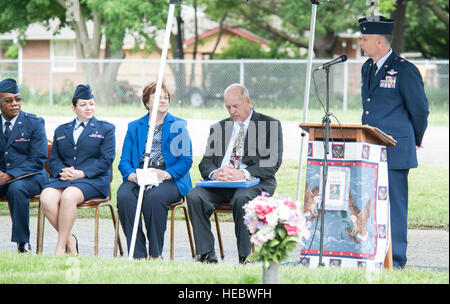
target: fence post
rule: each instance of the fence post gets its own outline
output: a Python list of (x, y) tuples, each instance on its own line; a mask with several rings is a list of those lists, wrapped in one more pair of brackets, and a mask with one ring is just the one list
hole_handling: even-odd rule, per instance
[(240, 61), (240, 84), (244, 86), (245, 85), (244, 82), (244, 63), (242, 58)]
[(19, 85), (22, 85), (23, 81), (23, 51), (22, 46), (23, 45), (19, 44), (18, 57), (18, 79)]
[(345, 61), (344, 64), (344, 69), (343, 82), (344, 80), (343, 89), (343, 111), (345, 112), (347, 111), (348, 87), (348, 61)]
[(49, 104), (52, 108), (53, 104), (53, 72), (54, 58), (51, 54), (50, 59), (49, 76)]
[(145, 85), (145, 61), (146, 60), (142, 59), (141, 70), (141, 91), (142, 93)]

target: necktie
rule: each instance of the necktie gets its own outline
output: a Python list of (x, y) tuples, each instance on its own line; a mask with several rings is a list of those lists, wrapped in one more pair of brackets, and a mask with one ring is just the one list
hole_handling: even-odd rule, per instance
[(6, 121), (4, 125), (5, 131), (4, 129), (4, 134), (5, 140), (6, 142), (11, 131), (10, 129), (11, 123), (10, 121)]
[(243, 123), (239, 123), (240, 128), (233, 147), (232, 153), (230, 159), (230, 163), (233, 167), (238, 169), (240, 167), (240, 163), (242, 155), (242, 151), (244, 139), (244, 125)]
[(369, 87), (371, 88), (374, 83), (374, 81), (377, 69), (377, 65), (376, 62), (373, 62), (373, 66), (372, 64), (370, 74)]
[(83, 131), (84, 129), (84, 123), (80, 123), (74, 130), (73, 135), (75, 144), (76, 143), (77, 143), (79, 137)]

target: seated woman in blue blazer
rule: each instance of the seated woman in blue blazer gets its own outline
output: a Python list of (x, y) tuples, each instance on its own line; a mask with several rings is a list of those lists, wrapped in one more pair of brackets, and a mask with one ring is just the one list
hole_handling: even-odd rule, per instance
[[(157, 114), (151, 152), (149, 158), (149, 167), (153, 167), (157, 174), (159, 185), (145, 191), (142, 203), (142, 208), (149, 244), (149, 253), (152, 258), (161, 258), (168, 215), (168, 204), (179, 200), (188, 193), (192, 186), (189, 171), (192, 165), (192, 146), (186, 125), (186, 121), (172, 115), (168, 111), (170, 100), (170, 95), (163, 83)], [(117, 192), (117, 204), (120, 221), (127, 239), (128, 251), (129, 253), (131, 242), (139, 189), (136, 173), (136, 169), (143, 167), (146, 142), (149, 129), (150, 118), (156, 90), (156, 82), (152, 82), (143, 89), (142, 102), (149, 113), (139, 119), (129, 123), (123, 146), (119, 169), (123, 177), (123, 182)], [(147, 258), (146, 238), (142, 229), (141, 217), (140, 217), (133, 258)]]
[(105, 121), (97, 120), (94, 115), (95, 111), (95, 100), (89, 85), (77, 85), (72, 101), (72, 108), (77, 117), (72, 121), (58, 126), (54, 133), (52, 149), (49, 158), (49, 168), (52, 174), (52, 179), (45, 185), (41, 195), (41, 202), (45, 216), (58, 232), (58, 239), (55, 254), (60, 255), (65, 253), (78, 255), (78, 241), (71, 232), (77, 213), (77, 205), (92, 198), (105, 197), (109, 195), (110, 187), (111, 167), (116, 153), (115, 140), (115, 126)]

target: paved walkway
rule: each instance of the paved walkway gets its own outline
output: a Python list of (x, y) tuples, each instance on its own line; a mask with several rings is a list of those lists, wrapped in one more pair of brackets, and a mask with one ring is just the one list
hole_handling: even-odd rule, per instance
[[(410, 229), (408, 232), (409, 243), (407, 255), (408, 259), (407, 267), (416, 267), (430, 269), (449, 270), (449, 232), (444, 230), (422, 230)], [(79, 240), (79, 245), (80, 255), (85, 256), (93, 256), (94, 252), (94, 219), (77, 218), (74, 225), (73, 232)], [(186, 227), (184, 221), (175, 221), (175, 237), (174, 262), (192, 262), (191, 252), (189, 246)], [(238, 260), (236, 243), (236, 239), (234, 235), (234, 225), (230, 222), (221, 222), (222, 238), (224, 243), (225, 257), (220, 263), (238, 264)], [(114, 231), (111, 219), (101, 219), (99, 231), (99, 256), (109, 258), (113, 257), (113, 243)], [(16, 249), (15, 243), (10, 243), (11, 221), (8, 216), (0, 216), (0, 251), (9, 251), (14, 252)], [(53, 255), (56, 246), (57, 234), (51, 225), (46, 221), (45, 228), (43, 254)], [(163, 258), (168, 261), (170, 257), (170, 222), (168, 222), (167, 232), (166, 230)], [(37, 216), (32, 216), (30, 221), (31, 237), (31, 242), (34, 251), (36, 247), (36, 230)], [(121, 230), (121, 239), (123, 243), (125, 252), (123, 258), (127, 258), (125, 240), (125, 238)], [(298, 251), (293, 251), (290, 256), (295, 259), (298, 258)], [(220, 258), (218, 242), (216, 238), (216, 253)], [(213, 231), (216, 236), (215, 226), (213, 222)]]

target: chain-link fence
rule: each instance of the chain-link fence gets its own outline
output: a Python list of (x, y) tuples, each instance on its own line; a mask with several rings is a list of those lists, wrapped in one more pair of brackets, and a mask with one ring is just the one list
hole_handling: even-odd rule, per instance
[[(168, 60), (164, 80), (175, 102), (181, 106), (209, 107), (222, 106), (223, 90), (231, 83), (241, 83), (248, 87), (252, 103), (260, 107), (303, 108), (307, 65), (307, 60)], [(64, 60), (0, 60), (0, 78), (13, 77), (19, 81), (22, 95), (28, 101), (52, 105), (59, 104), (70, 104), (74, 88), (81, 83), (88, 83), (92, 86), (98, 103), (111, 105), (139, 103), (142, 90), (146, 83), (157, 79), (159, 60), (145, 59), (101, 60)], [(347, 62), (333, 66), (330, 70), (330, 108), (335, 109), (345, 109), (360, 108), (360, 88), (361, 80), (360, 71), (364, 60), (348, 60)], [(436, 107), (448, 109), (449, 97), (449, 60), (417, 60), (413, 62), (422, 74), (431, 108)], [(321, 108), (319, 100), (325, 101), (325, 72), (319, 71), (314, 73), (310, 91), (309, 108)], [(313, 60), (313, 70), (328, 60)]]

